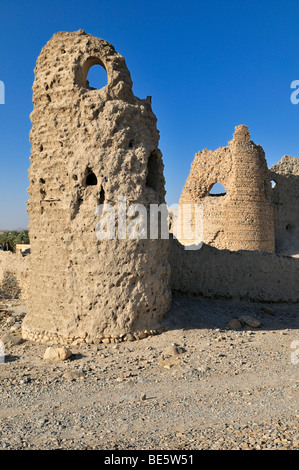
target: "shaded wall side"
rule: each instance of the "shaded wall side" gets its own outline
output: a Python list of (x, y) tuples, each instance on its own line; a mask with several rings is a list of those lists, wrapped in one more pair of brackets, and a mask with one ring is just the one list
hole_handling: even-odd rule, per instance
[(206, 297), (219, 297), (230, 298), (234, 297), (247, 298), (254, 301), (285, 302), (299, 302), (299, 259), (258, 251), (245, 251), (233, 252), (226, 250), (221, 250), (205, 245), (199, 251), (186, 251), (177, 240), (173, 239), (170, 244), (171, 286), (173, 290), (192, 295), (202, 295)]
[(284, 156), (281, 161), (272, 166), (270, 173), (272, 179), (276, 184), (272, 189), (274, 205), (275, 229), (275, 236), (276, 252), (290, 255), (299, 254), (299, 157)]

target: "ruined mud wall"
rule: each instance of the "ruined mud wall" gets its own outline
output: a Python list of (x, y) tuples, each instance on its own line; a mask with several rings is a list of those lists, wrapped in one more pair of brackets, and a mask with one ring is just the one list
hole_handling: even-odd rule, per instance
[[(9, 252), (0, 251), (0, 296), (9, 298), (11, 293), (13, 294), (17, 292), (19, 297), (26, 302), (28, 298), (28, 285), (29, 281), (30, 261), (30, 256), (26, 256), (24, 257), (20, 254), (16, 254)], [(12, 285), (10, 286), (4, 285), (6, 286), (2, 290), (3, 284), (7, 278), (12, 279)]]
[(295, 254), (299, 254), (299, 158), (290, 156), (284, 156), (281, 161), (273, 165), (270, 169), (270, 174), (272, 179), (275, 183), (273, 190), (275, 229), (276, 253)]
[[(169, 308), (171, 294), (169, 281), (168, 240), (130, 239), (120, 237), (118, 231), (118, 213), (115, 214), (116, 230), (114, 240), (98, 240), (95, 229), (100, 219), (97, 207), (104, 203), (116, 207), (119, 196), (126, 196), (127, 204), (140, 203), (147, 207), (152, 203), (162, 204), (165, 195), (162, 157), (158, 146), (159, 138), (150, 98), (141, 100), (133, 95), (131, 78), (124, 59), (108, 42), (94, 37), (81, 30), (73, 33), (56, 33), (43, 49), (37, 62), (33, 90), (32, 130), (30, 137), (32, 145), (28, 212), (30, 217), (31, 265), (28, 307), (28, 314), (23, 323), (23, 336), (32, 340), (69, 342), (74, 340), (93, 341), (107, 337), (122, 338), (129, 333), (139, 334), (150, 330)], [(90, 67), (99, 64), (107, 71), (108, 85), (99, 90), (90, 88), (87, 80)]]
[(208, 297), (219, 297), (230, 298), (234, 297), (245, 298), (255, 301), (280, 302), (299, 302), (299, 259), (280, 255), (257, 251), (243, 251), (233, 252), (226, 250), (220, 250), (205, 244), (199, 251), (186, 251), (182, 245), (176, 240), (171, 240), (170, 262), (171, 266), (171, 281), (172, 289), (186, 294), (201, 295)]
[[(214, 151), (204, 150), (196, 154), (195, 158), (192, 164), (190, 174), (183, 189), (180, 200), (180, 207), (183, 208), (184, 204), (203, 204), (203, 239), (205, 243), (220, 249), (239, 250), (261, 250), (271, 252), (275, 251), (274, 234), (274, 219), (270, 179), (264, 152), (261, 146), (254, 144), (250, 139), (250, 135), (246, 126), (236, 126), (233, 138), (226, 147), (221, 147)], [(226, 188), (226, 194), (216, 195), (211, 195), (210, 191), (215, 183), (220, 183)], [(186, 245), (187, 241), (182, 237), (180, 241)]]

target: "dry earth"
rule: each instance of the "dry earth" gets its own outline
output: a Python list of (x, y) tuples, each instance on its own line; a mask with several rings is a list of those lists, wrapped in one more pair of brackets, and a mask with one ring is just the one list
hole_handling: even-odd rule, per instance
[[(7, 335), (17, 338), (26, 307), (18, 301), (2, 300), (0, 315), (0, 336), (5, 339), (5, 362), (0, 365), (0, 424), (0, 449), (83, 449), (126, 450), (265, 449), (297, 449), (299, 437), (298, 424), (298, 358), (293, 342), (299, 340), (298, 323), (298, 304), (265, 304), (231, 300), (213, 300), (177, 295), (173, 299), (171, 310), (164, 321), (165, 332), (139, 341), (104, 345), (79, 345), (71, 347), (72, 356), (67, 361), (53, 362), (44, 360), (43, 356), (47, 346), (26, 341), (15, 345), (7, 343)], [(227, 327), (229, 321), (248, 314), (262, 324), (256, 328), (244, 325), (238, 331)]]

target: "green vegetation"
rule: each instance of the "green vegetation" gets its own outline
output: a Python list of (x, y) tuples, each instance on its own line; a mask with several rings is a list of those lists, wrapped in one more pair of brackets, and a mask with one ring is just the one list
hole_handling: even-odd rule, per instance
[(0, 233), (0, 246), (1, 244), (3, 250), (6, 251), (10, 251), (15, 252), (16, 246), (18, 244), (28, 244), (30, 243), (29, 238), (29, 231), (27, 230), (23, 230), (21, 231), (6, 231), (2, 233)]

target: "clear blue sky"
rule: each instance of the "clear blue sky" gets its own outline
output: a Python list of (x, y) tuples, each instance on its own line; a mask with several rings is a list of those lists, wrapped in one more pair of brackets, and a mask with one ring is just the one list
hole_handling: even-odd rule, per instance
[(32, 85), (36, 60), (42, 48), (55, 32), (83, 29), (88, 33), (109, 41), (125, 58), (133, 80), (135, 95), (141, 98), (151, 95), (153, 110), (157, 117), (161, 137), (160, 144), (164, 160), (168, 204), (177, 203), (195, 153), (204, 148), (215, 149), (231, 140), (235, 125), (244, 124), (249, 126), (252, 140), (264, 147), (269, 167), (284, 155), (299, 156), (298, 126), (299, 118), (299, 106), (291, 103), (291, 81), (299, 79), (298, 55), (299, 23), (299, 2), (287, 0), (249, 0), (203, 1), (153, 0), (147, 1), (127, 0), (74, 2), (69, 0), (36, 1), (11, 0), (0, 4), (0, 80), (5, 83), (6, 105), (0, 105), (1, 180), (0, 189), (0, 229), (26, 228), (28, 221), (26, 210), (30, 148), (29, 133), (31, 126), (29, 116), (32, 110)]

